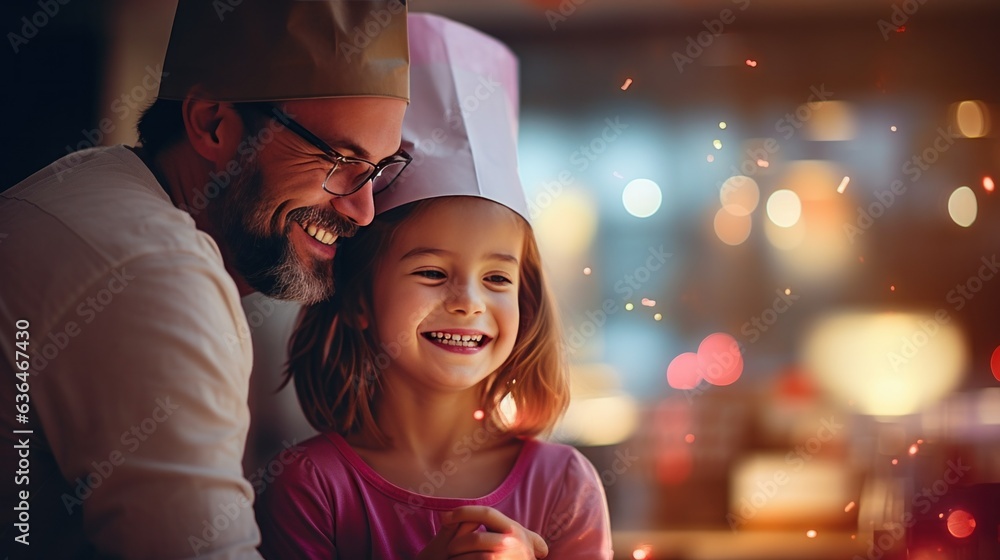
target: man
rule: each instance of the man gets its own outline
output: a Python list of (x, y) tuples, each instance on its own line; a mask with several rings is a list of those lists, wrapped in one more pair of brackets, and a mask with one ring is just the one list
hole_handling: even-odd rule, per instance
[(372, 221), (372, 191), (387, 187), (410, 159), (399, 149), (401, 124), (408, 97), (405, 9), (400, 2), (257, 0), (234, 3), (181, 0), (173, 23), (159, 98), (139, 122), (141, 147), (94, 148), (66, 156), (0, 195), (0, 263), (0, 332), (4, 356), (0, 364), (3, 436), (3, 550), (15, 557), (54, 558), (118, 557), (123, 558), (255, 558), (258, 535), (251, 506), (253, 491), (240, 472), (248, 425), (247, 392), (252, 360), (249, 332), (239, 297), (256, 290), (273, 297), (312, 303), (333, 293), (331, 267), (337, 240)]

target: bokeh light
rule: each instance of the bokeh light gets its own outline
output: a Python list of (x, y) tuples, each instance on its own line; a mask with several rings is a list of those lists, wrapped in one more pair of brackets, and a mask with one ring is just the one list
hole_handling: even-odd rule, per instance
[(952, 391), (961, 381), (968, 362), (967, 342), (954, 321), (946, 322), (934, 314), (845, 312), (822, 317), (805, 336), (804, 349), (805, 363), (823, 389), (843, 402), (854, 401), (859, 412), (876, 416), (896, 416), (914, 413), (937, 401)]
[(957, 538), (966, 538), (972, 535), (976, 527), (976, 520), (972, 514), (962, 509), (955, 509), (947, 516), (947, 527), (950, 534)]
[(844, 141), (853, 139), (857, 133), (857, 122), (856, 111), (850, 103), (842, 101), (822, 101), (801, 105), (796, 111), (796, 117), (809, 117), (802, 119), (805, 123), (805, 134), (807, 139), (817, 141)]
[(714, 385), (725, 386), (734, 383), (742, 374), (744, 365), (741, 351), (735, 338), (728, 334), (720, 332), (711, 334), (705, 337), (698, 347), (697, 356), (700, 377)]
[(625, 188), (622, 195), (622, 202), (627, 212), (635, 217), (644, 218), (651, 216), (660, 208), (662, 201), (662, 194), (659, 186), (654, 181), (647, 179), (635, 179), (628, 183)]
[(790, 190), (782, 189), (774, 192), (768, 199), (766, 207), (768, 217), (776, 226), (788, 228), (796, 224), (800, 220), (802, 209), (802, 204), (797, 194)]
[(724, 243), (731, 246), (736, 246), (741, 244), (748, 239), (751, 232), (752, 222), (749, 215), (735, 215), (728, 212), (724, 208), (717, 211), (713, 221), (714, 230), (718, 238)]
[(964, 227), (969, 227), (975, 222), (978, 211), (978, 203), (974, 191), (967, 186), (961, 186), (950, 195), (948, 203), (948, 211), (951, 218), (957, 225)]
[(534, 220), (533, 227), (541, 249), (547, 258), (565, 258), (578, 256), (586, 251), (591, 245), (596, 232), (598, 219), (596, 204), (590, 195), (578, 189), (566, 189), (560, 195), (544, 198), (540, 195), (534, 200), (540, 210)]
[(1000, 381), (1000, 346), (996, 346), (998, 347), (993, 351), (990, 362), (993, 375), (997, 381)]
[(735, 175), (725, 180), (720, 189), (720, 200), (725, 210), (736, 216), (745, 216), (751, 214), (756, 208), (759, 202), (759, 188), (756, 182), (752, 178), (742, 175)]
[(696, 387), (701, 379), (699, 371), (699, 363), (697, 354), (691, 352), (687, 352), (679, 355), (670, 362), (667, 369), (667, 379), (669, 386), (675, 389), (686, 390), (692, 389)]
[(803, 222), (798, 222), (791, 227), (780, 227), (776, 225), (768, 219), (764, 224), (764, 233), (769, 243), (776, 248), (783, 251), (790, 251), (799, 248), (802, 244), (806, 235), (806, 228)]
[(958, 128), (960, 133), (967, 138), (977, 138), (985, 136), (989, 130), (989, 115), (987, 107), (983, 102), (976, 100), (970, 100), (968, 101), (963, 101), (954, 106), (953, 112), (955, 124)]

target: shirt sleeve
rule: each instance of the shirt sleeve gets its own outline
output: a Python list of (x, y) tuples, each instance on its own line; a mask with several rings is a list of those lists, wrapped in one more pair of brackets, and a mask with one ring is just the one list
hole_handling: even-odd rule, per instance
[(241, 463), (249, 422), (247, 396), (252, 356), (235, 286), (219, 265), (199, 255), (180, 252), (139, 257), (111, 271), (82, 291), (61, 321), (72, 335), (46, 369), (33, 377), (32, 391), (44, 432), (63, 476), (75, 490), (61, 497), (69, 515), (82, 509), (84, 532), (103, 557), (157, 559), (198, 558), (214, 560), (256, 558), (259, 536), (252, 511), (253, 491), (243, 476)]
[(549, 547), (548, 559), (591, 559), (612, 560), (610, 520), (606, 496), (599, 476), (592, 464), (577, 449), (572, 449), (564, 474), (563, 481), (542, 535)]
[(330, 500), (331, 492), (324, 484), (315, 463), (304, 453), (299, 453), (280, 472), (259, 494), (256, 509), (257, 520), (261, 531), (261, 553), (268, 560), (281, 560), (291, 558), (326, 560), (338, 558), (333, 536), (334, 532), (334, 516)]

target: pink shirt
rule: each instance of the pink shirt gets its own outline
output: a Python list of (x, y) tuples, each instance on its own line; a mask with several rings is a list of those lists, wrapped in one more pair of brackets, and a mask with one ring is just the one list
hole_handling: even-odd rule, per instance
[[(261, 551), (266, 558), (357, 559), (413, 559), (441, 528), (440, 514), (460, 506), (477, 505), (491, 506), (544, 538), (550, 549), (548, 558), (560, 560), (569, 558), (612, 559), (609, 516), (605, 494), (596, 470), (578, 451), (569, 446), (526, 439), (514, 466), (500, 486), (487, 495), (476, 499), (443, 498), (416, 493), (394, 485), (375, 472), (338, 434), (328, 433), (313, 438), (298, 447), (294, 459), (279, 462), (269, 472), (278, 473), (258, 497), (256, 509), (262, 537)], [(446, 475), (440, 472), (428, 474), (424, 490), (436, 488)]]

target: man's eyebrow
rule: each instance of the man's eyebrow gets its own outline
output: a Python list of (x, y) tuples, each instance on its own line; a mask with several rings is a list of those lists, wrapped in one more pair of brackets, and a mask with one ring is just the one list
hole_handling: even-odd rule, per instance
[(331, 147), (338, 152), (342, 153), (346, 151), (350, 152), (351, 156), (371, 160), (372, 156), (370, 152), (353, 142), (345, 138), (334, 138), (330, 139), (324, 138), (322, 139)]
[[(400, 260), (404, 260), (424, 255), (441, 256), (451, 256), (455, 253), (444, 249), (429, 247), (416, 247), (402, 256)], [(497, 260), (511, 263), (515, 265), (519, 265), (519, 260), (513, 255), (506, 253), (494, 252), (486, 256), (487, 260)]]

